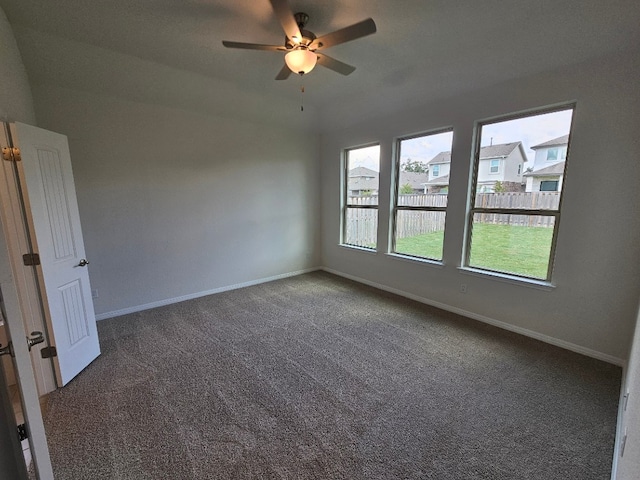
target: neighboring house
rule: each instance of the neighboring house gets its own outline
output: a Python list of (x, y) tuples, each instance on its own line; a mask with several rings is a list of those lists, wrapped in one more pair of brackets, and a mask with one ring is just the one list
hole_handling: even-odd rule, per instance
[[(480, 148), (480, 158), (478, 170), (478, 193), (494, 193), (496, 182), (500, 182), (506, 191), (522, 191), (523, 181), (523, 166), (527, 160), (522, 144), (520, 141), (488, 146)], [(427, 186), (429, 193), (446, 193), (448, 189), (451, 158), (451, 152), (441, 152), (428, 162), (429, 170), (429, 179)]]
[(379, 184), (379, 173), (371, 169), (364, 167), (358, 167), (350, 170), (349, 169), (348, 191), (348, 195), (378, 194)]
[(526, 172), (524, 176), (526, 180), (525, 192), (552, 191), (561, 191), (564, 174), (564, 170), (568, 144), (568, 134), (531, 147), (535, 152), (534, 162), (531, 171)]
[(414, 190), (410, 193), (418, 194), (427, 193), (427, 187), (426, 185), (429, 179), (429, 175), (426, 171), (425, 173), (400, 171), (400, 174), (398, 184), (399, 192), (404, 186), (408, 185)]
[[(364, 167), (357, 167), (349, 171), (348, 192), (349, 195), (377, 195), (379, 188), (379, 173), (371, 169)], [(407, 172), (401, 171), (399, 181), (399, 188), (408, 184), (414, 190), (410, 193), (426, 193), (426, 184), (428, 180), (428, 173)]]
[(428, 180), (426, 184), (426, 191), (429, 193), (447, 193), (448, 189), (451, 157), (451, 152), (448, 151), (439, 153), (427, 163), (428, 169)]

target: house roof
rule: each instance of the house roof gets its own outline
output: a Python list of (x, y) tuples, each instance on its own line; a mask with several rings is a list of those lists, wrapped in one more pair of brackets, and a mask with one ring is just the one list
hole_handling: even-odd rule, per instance
[[(501, 157), (505, 157), (512, 153), (522, 142), (512, 142), (503, 144), (499, 144), (481, 147), (480, 152), (480, 159), (494, 158)], [(451, 151), (445, 151), (439, 153), (426, 164), (428, 165), (451, 163)], [(526, 156), (524, 156), (524, 157), (526, 161)]]
[(428, 181), (428, 174), (426, 173), (409, 172), (401, 171), (399, 179), (399, 185), (402, 186), (408, 184), (415, 189), (419, 189), (423, 188)]
[(351, 178), (355, 177), (359, 177), (378, 178), (379, 174), (377, 171), (370, 169), (366, 167), (356, 167), (356, 168), (349, 170), (349, 177)]
[(449, 183), (449, 175), (445, 175), (445, 176), (435, 178), (425, 183), (429, 186), (448, 185)]
[(451, 152), (449, 151), (445, 151), (439, 153), (427, 163), (427, 165), (442, 164), (450, 163), (451, 161)]
[(349, 179), (347, 188), (350, 190), (368, 190), (377, 191), (379, 188), (379, 183), (377, 178), (353, 177)]
[(479, 158), (482, 159), (502, 157), (505, 157), (512, 153), (521, 143), (520, 141), (508, 143), (492, 145), (483, 147), (481, 147), (480, 152)]
[(565, 162), (563, 161), (554, 164), (550, 166), (539, 169), (534, 171), (528, 172), (523, 175), (529, 177), (556, 176), (563, 175), (564, 171)]
[(537, 145), (530, 147), (532, 150), (536, 150), (536, 149), (548, 147), (568, 144), (568, 139), (569, 135), (568, 134), (553, 139)]

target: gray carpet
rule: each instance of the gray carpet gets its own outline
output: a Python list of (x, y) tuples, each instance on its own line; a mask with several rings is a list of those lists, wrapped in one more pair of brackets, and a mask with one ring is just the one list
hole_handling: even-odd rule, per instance
[(45, 421), (56, 479), (509, 479), (608, 479), (610, 475), (621, 370), (617, 367), (321, 272), (317, 272), (98, 322), (103, 355), (66, 387), (51, 395)]

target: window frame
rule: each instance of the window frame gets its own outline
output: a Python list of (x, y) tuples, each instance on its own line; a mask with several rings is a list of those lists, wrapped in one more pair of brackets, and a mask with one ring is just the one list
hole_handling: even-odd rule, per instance
[[(351, 205), (348, 203), (349, 191), (349, 152), (355, 150), (378, 146), (381, 152), (381, 142), (373, 142), (366, 144), (352, 147), (344, 148), (342, 152), (342, 192), (341, 199), (342, 203), (341, 214), (340, 245), (345, 247), (364, 250), (370, 252), (376, 252), (378, 249), (378, 234), (376, 231), (376, 243), (374, 248), (357, 245), (346, 242), (347, 236), (347, 224), (348, 212), (350, 208), (354, 209), (373, 209), (377, 211), (378, 223), (379, 221), (379, 195), (380, 187), (378, 182), (378, 205)], [(380, 162), (380, 156), (378, 159), (378, 169)]]
[[(500, 168), (501, 162), (499, 158), (495, 158), (493, 159), (489, 159), (489, 174), (491, 175), (495, 175), (500, 174)], [(495, 171), (493, 171), (494, 166), (494, 162), (496, 162)]]
[(440, 165), (438, 164), (434, 164), (432, 168), (433, 168), (432, 173), (432, 177), (435, 178), (440, 176)]
[[(446, 207), (426, 206), (404, 206), (398, 205), (399, 185), (400, 173), (401, 167), (400, 163), (401, 147), (401, 142), (407, 140), (450, 132), (452, 135), (452, 147), (455, 134), (453, 126), (448, 126), (429, 131), (395, 138), (394, 145), (393, 180), (391, 187), (392, 188), (391, 201), (392, 206), (390, 218), (389, 238), (388, 247), (389, 254), (420, 261), (442, 265), (443, 263), (443, 258), (437, 259), (400, 252), (396, 252), (396, 243), (397, 219), (398, 211), (427, 211), (444, 212), (446, 226), (446, 214), (448, 206), (448, 202)], [(447, 196), (448, 198), (450, 184), (447, 187)], [(448, 173), (451, 174), (451, 166)], [(446, 227), (443, 235), (446, 235)], [(431, 179), (431, 174), (427, 177)], [(443, 248), (445, 243), (443, 238)]]
[[(552, 285), (552, 279), (560, 220), (564, 195), (564, 186), (566, 179), (568, 161), (567, 161), (570, 151), (576, 108), (576, 101), (553, 106), (534, 109), (518, 113), (504, 115), (476, 121), (474, 125), (473, 153), (472, 162), (472, 174), (470, 178), (469, 193), (467, 204), (467, 213), (462, 262), (461, 269), (499, 277), (515, 279), (534, 284), (543, 283), (547, 285)], [(563, 172), (563, 188), (560, 192), (557, 210), (545, 209), (482, 208), (475, 206), (478, 187), (477, 181), (479, 172), (482, 131), (482, 126), (523, 118), (557, 112), (567, 110), (573, 110), (569, 130)], [(474, 216), (481, 213), (552, 217), (554, 223), (547, 267), (547, 273), (545, 279), (470, 265)]]
[[(539, 186), (539, 192), (558, 192), (559, 182), (559, 180), (541, 180)], [(543, 189), (543, 184), (554, 184), (554, 188), (553, 190)]]

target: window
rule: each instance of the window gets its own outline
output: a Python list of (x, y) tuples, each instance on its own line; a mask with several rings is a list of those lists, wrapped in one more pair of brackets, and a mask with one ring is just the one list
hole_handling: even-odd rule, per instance
[[(550, 167), (535, 166), (522, 177), (508, 178), (508, 172), (517, 170), (508, 166), (510, 161), (521, 163), (535, 159), (535, 152), (529, 148), (570, 133), (574, 106), (555, 110), (477, 124), (479, 143), (476, 148), (470, 210), (468, 219), (467, 238), (463, 266), (536, 280), (551, 281), (553, 258), (561, 208), (561, 192), (557, 191), (558, 181), (544, 181), (540, 183), (540, 190), (548, 187), (550, 191), (532, 191), (536, 170)], [(492, 144), (492, 149), (499, 149), (505, 163), (505, 178), (500, 182), (509, 189), (493, 193), (483, 193), (482, 185), (485, 180), (479, 159), (481, 150), (492, 141), (492, 137), (501, 139), (508, 143), (498, 145)], [(524, 152), (527, 158), (520, 158)], [(561, 178), (564, 174), (565, 162)]]
[(518, 164), (517, 173), (517, 174), (519, 177), (522, 173), (522, 164)]
[(377, 248), (378, 206), (379, 172), (379, 164), (380, 148), (378, 144), (364, 147), (345, 150), (344, 161), (343, 204), (342, 227), (342, 244), (371, 249)]
[(558, 191), (558, 180), (553, 180), (555, 181), (541, 181), (540, 184), (540, 191), (543, 192), (543, 191), (552, 192)]
[(556, 161), (558, 158), (558, 149), (556, 148), (552, 148), (547, 151), (547, 161)]
[(500, 161), (499, 159), (493, 159), (491, 160), (490, 161), (490, 173), (495, 174), (499, 173)]
[[(449, 163), (441, 163), (431, 167), (432, 176), (430, 181), (426, 167), (431, 160), (450, 161), (453, 133), (450, 129), (429, 134), (402, 138), (397, 141), (395, 169), (396, 180), (395, 184), (393, 221), (391, 249), (392, 253), (433, 260), (442, 260), (443, 245), (448, 186)], [(404, 195), (400, 187), (407, 182), (411, 182), (425, 187), (420, 194)], [(419, 158), (419, 163), (425, 166), (420, 169), (413, 168)]]

